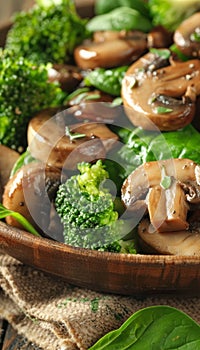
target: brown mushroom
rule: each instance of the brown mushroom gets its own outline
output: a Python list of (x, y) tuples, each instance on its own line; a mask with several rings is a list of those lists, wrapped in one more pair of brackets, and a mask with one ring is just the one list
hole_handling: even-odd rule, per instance
[(186, 197), (183, 189), (181, 185), (177, 181), (173, 181), (172, 185), (168, 188), (164, 189), (160, 186), (156, 186), (152, 187), (149, 191), (146, 199), (147, 203), (150, 221), (153, 226), (157, 231), (162, 232), (167, 232), (184, 230), (188, 229), (189, 225), (187, 221), (187, 215), (189, 207), (187, 203)]
[(71, 126), (71, 131), (74, 133), (82, 133), (86, 135), (87, 137), (92, 138), (99, 138), (102, 142), (107, 153), (110, 150), (114, 147), (118, 140), (118, 136), (108, 128), (105, 124), (99, 123), (88, 122), (86, 123), (79, 123)]
[(116, 119), (120, 117), (123, 111), (117, 105), (117, 107), (112, 104), (114, 98), (110, 95), (95, 89), (95, 90), (81, 92), (68, 100), (68, 106), (70, 107), (70, 111), (73, 113), (75, 118), (80, 121), (85, 120), (106, 123), (113, 123)]
[(152, 227), (150, 221), (146, 218), (141, 221), (138, 228), (138, 234), (140, 242), (141, 247), (143, 252), (151, 254), (175, 255), (190, 256), (200, 256), (200, 230), (181, 230), (181, 231), (161, 233)]
[[(38, 162), (34, 162), (23, 166), (10, 178), (5, 187), (3, 195), (3, 205), (7, 208), (21, 214), (33, 225), (42, 232), (47, 232), (50, 221), (50, 215), (52, 208), (51, 204), (54, 199), (55, 194), (61, 180), (61, 172), (58, 168), (45, 166), (45, 164)], [(8, 216), (6, 219), (7, 224), (21, 228), (23, 227), (12, 217)]]
[[(169, 160), (149, 162), (142, 165), (133, 172), (125, 181), (122, 187), (122, 199), (128, 210), (130, 209), (133, 216), (137, 214), (137, 204), (144, 200), (146, 201), (148, 212), (140, 216), (138, 221), (140, 221), (138, 231), (139, 236), (142, 242), (142, 247), (145, 252), (155, 252), (165, 254), (179, 254), (183, 250), (184, 254), (197, 254), (197, 249), (192, 250), (184, 251), (185, 247), (185, 240), (191, 241), (191, 245), (195, 243), (195, 235), (200, 236), (200, 230), (191, 226), (190, 222), (194, 223), (194, 213), (191, 219), (190, 210), (193, 210), (193, 213), (199, 210), (200, 196), (200, 166), (194, 162), (188, 159), (169, 159)], [(179, 242), (182, 248), (177, 247)], [(144, 218), (144, 215), (148, 214), (148, 217)]]
[(135, 32), (124, 32), (116, 32), (113, 34), (112, 32), (101, 34), (101, 41), (96, 34), (94, 42), (94, 40), (83, 44), (77, 47), (74, 51), (74, 58), (76, 63), (80, 68), (85, 69), (93, 69), (97, 67), (101, 67), (106, 68), (115, 67), (133, 62), (137, 59), (146, 51), (147, 47), (146, 35), (137, 31)]
[(158, 50), (156, 53), (151, 52), (145, 55), (132, 65), (128, 69), (122, 82), (122, 97), (127, 115), (133, 124), (142, 128), (152, 130), (158, 128), (163, 131), (176, 130), (185, 126), (191, 122), (195, 113), (195, 106), (196, 98), (200, 93), (200, 61), (195, 59), (185, 62), (171, 61), (171, 64), (167, 63), (166, 59), (162, 57), (162, 51)]
[(188, 18), (184, 20), (176, 30), (175, 29), (174, 36), (174, 41), (177, 46), (181, 52), (189, 57), (193, 57), (200, 58), (200, 39), (199, 41), (200, 35), (200, 12), (197, 12)]
[(105, 158), (106, 152), (108, 150), (116, 143), (117, 137), (114, 133), (110, 131), (106, 125), (95, 123), (71, 123), (70, 121), (75, 120), (71, 114), (70, 108), (52, 117), (48, 114), (48, 110), (40, 113), (31, 120), (28, 127), (28, 143), (31, 154), (36, 158), (50, 165), (72, 169), (76, 168), (77, 163), (83, 161), (90, 162), (98, 159)]
[(15, 163), (18, 159), (20, 155), (19, 154), (19, 153), (14, 150), (11, 149), (6, 146), (2, 145), (0, 145), (0, 180), (2, 187), (3, 188), (7, 182), (10, 176), (11, 171)]
[(60, 83), (61, 89), (67, 92), (72, 92), (80, 83), (83, 79), (83, 76), (80, 69), (78, 67), (70, 65), (60, 64), (55, 64), (49, 69), (48, 70), (48, 80), (51, 82), (55, 82), (55, 81)]
[(170, 177), (183, 184), (189, 184), (195, 182), (197, 187), (200, 185), (199, 178), (199, 166), (193, 161), (189, 159), (167, 159), (169, 160), (154, 161), (145, 163), (140, 166), (130, 174), (124, 182), (122, 186), (122, 199), (126, 207), (131, 210), (131, 208), (135, 202), (141, 199), (146, 198), (149, 188), (160, 185), (162, 181), (163, 177)]
[(173, 42), (172, 33), (171, 33), (164, 28), (164, 27), (160, 25), (155, 27), (147, 34), (147, 44), (148, 48), (165, 48), (169, 47), (172, 43)]

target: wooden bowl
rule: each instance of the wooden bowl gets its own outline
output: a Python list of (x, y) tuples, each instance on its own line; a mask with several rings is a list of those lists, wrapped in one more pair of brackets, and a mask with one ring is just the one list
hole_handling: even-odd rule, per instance
[[(103, 292), (115, 293), (125, 295), (135, 295), (165, 293), (187, 295), (198, 295), (200, 288), (200, 257), (193, 257), (154, 255), (135, 255), (100, 252), (76, 248), (57, 242), (48, 239), (36, 237), (27, 232), (11, 227), (0, 221), (0, 251), (10, 255), (22, 262), (49, 273), (63, 278), (71, 284)], [(90, 4), (83, 5), (79, 8), (79, 12), (83, 15), (91, 15), (93, 11), (90, 0)], [(9, 24), (0, 30), (0, 44), (3, 45)]]
[(77, 248), (73, 247), (47, 239), (36, 237), (24, 231), (9, 226), (0, 222), (0, 250), (16, 258), (24, 263), (52, 274), (63, 277), (68, 282), (75, 285), (103, 292), (108, 292), (126, 295), (165, 293), (169, 293), (191, 295), (198, 295), (200, 288), (200, 258), (196, 257), (169, 256), (149, 255), (136, 255), (101, 252)]

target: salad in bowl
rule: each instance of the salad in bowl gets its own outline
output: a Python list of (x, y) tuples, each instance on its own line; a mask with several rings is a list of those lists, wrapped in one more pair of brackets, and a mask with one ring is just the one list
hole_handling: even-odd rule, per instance
[[(18, 13), (14, 18), (1, 51), (0, 108), (0, 191), (1, 197), (0, 214), (1, 221), (0, 248), (23, 261), (56, 274), (64, 276), (71, 282), (94, 287), (98, 289), (120, 292), (127, 294), (140, 290), (190, 289), (195, 278), (196, 288), (200, 280), (197, 269), (200, 255), (199, 205), (200, 199), (200, 129), (198, 120), (200, 87), (200, 46), (199, 42), (200, 20), (200, 6), (198, 1), (185, 2), (184, 7), (175, 12), (180, 1), (117, 1), (113, 2), (97, 1), (93, 8), (94, 14), (92, 18), (81, 18), (73, 2), (69, 0), (38, 0), (30, 11)], [(145, 267), (155, 269), (150, 285), (148, 276), (143, 280)], [(180, 281), (169, 288), (172, 273), (180, 274)], [(169, 272), (161, 284), (157, 279), (167, 266)], [(189, 281), (183, 278), (187, 268), (194, 270)], [(94, 263), (98, 266), (89, 277), (88, 270)], [(100, 281), (93, 277), (101, 265)], [(178, 270), (171, 272), (172, 264), (178, 265)], [(64, 270), (71, 263), (71, 273)], [(82, 263), (88, 259), (88, 267)], [(114, 276), (109, 285), (109, 276)], [(57, 267), (54, 262), (60, 259)], [(129, 284), (125, 285), (132, 275)]]

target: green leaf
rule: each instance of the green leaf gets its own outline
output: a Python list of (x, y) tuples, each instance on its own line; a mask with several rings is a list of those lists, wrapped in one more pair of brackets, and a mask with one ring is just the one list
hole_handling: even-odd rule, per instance
[(171, 54), (170, 50), (168, 49), (160, 49), (150, 48), (150, 52), (151, 52), (157, 55), (158, 56), (163, 58), (164, 59), (169, 59)]
[(115, 132), (119, 135), (120, 139), (124, 144), (118, 152), (119, 162), (125, 170), (124, 172), (120, 171), (120, 175), (123, 179), (127, 176), (140, 165), (148, 161), (161, 160), (172, 158), (188, 158), (200, 164), (200, 150), (199, 146), (200, 142), (200, 133), (190, 124), (184, 128), (176, 131), (160, 132), (155, 132), (149, 131), (139, 128), (129, 127), (129, 130), (124, 128), (116, 129)]
[(19, 213), (12, 211), (6, 208), (0, 203), (0, 219), (3, 219), (7, 217), (7, 216), (11, 216), (17, 220), (24, 228), (26, 230), (36, 236), (40, 237), (40, 235), (34, 227), (30, 224), (28, 220)]
[(86, 26), (89, 31), (94, 32), (100, 30), (114, 30), (118, 31), (123, 30), (140, 30), (143, 32), (149, 32), (152, 28), (152, 24), (150, 20), (146, 17), (136, 10), (125, 6), (112, 10), (108, 13), (96, 16), (89, 20)]
[(200, 32), (199, 31), (195, 31), (195, 32), (191, 34), (190, 38), (191, 40), (196, 42), (200, 42)]
[(98, 15), (107, 13), (119, 7), (124, 7), (124, 6), (135, 9), (136, 10), (140, 13), (146, 17), (150, 17), (150, 15), (147, 3), (143, 0), (100, 0), (96, 0), (94, 10), (95, 8), (95, 14)]
[(101, 68), (97, 68), (92, 71), (85, 77), (84, 82), (86, 86), (93, 86), (100, 90), (113, 96), (115, 96), (119, 97), (121, 92), (121, 84), (125, 74), (128, 68), (128, 66), (120, 66), (120, 67), (108, 69)]
[(11, 171), (10, 177), (12, 177), (22, 166), (30, 163), (34, 161), (39, 161), (37, 160), (33, 157), (32, 156), (30, 152), (27, 147), (27, 150), (23, 153), (22, 153), (15, 163)]
[(184, 62), (189, 60), (189, 57), (182, 53), (175, 43), (171, 45), (170, 48), (171, 52), (174, 52), (180, 60)]
[(172, 183), (172, 181), (171, 176), (167, 176), (166, 173), (164, 165), (161, 170), (162, 177), (161, 182), (160, 184), (162, 188), (166, 190), (166, 189), (170, 188), (170, 187)]
[(153, 306), (142, 309), (133, 314), (120, 328), (107, 334), (88, 350), (114, 350), (118, 349), (123, 350), (177, 350), (200, 350), (200, 326), (186, 314), (175, 308), (168, 306), (162, 306)]
[(71, 132), (69, 127), (67, 125), (65, 128), (65, 135), (69, 137), (70, 141), (72, 141), (76, 139), (82, 138), (86, 136), (86, 134), (79, 133), (75, 133)]
[(159, 106), (156, 108), (156, 113), (161, 114), (171, 113), (173, 110), (173, 109), (165, 107)]

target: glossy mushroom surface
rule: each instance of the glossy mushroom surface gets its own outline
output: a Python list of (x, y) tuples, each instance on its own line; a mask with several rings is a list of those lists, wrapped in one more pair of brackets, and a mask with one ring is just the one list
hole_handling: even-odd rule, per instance
[(199, 166), (194, 162), (188, 159), (170, 159), (163, 161), (155, 161), (146, 163), (137, 168), (132, 174), (130, 174), (123, 184), (122, 189), (122, 200), (129, 211), (134, 212), (137, 205), (141, 200), (145, 200), (151, 222), (155, 229), (161, 232), (172, 231), (177, 231), (188, 228), (187, 215), (190, 203), (196, 204), (200, 202), (200, 197), (199, 192), (200, 188), (199, 177)]
[(159, 49), (156, 53), (150, 52), (142, 57), (130, 66), (122, 82), (122, 97), (128, 117), (135, 126), (139, 126), (145, 129), (152, 130), (156, 127), (163, 131), (177, 130), (189, 124), (193, 119), (195, 112), (195, 104), (197, 96), (200, 94), (200, 60), (190, 60), (185, 62), (173, 61), (169, 61), (164, 57)]
[[(5, 187), (3, 195), (3, 204), (7, 209), (15, 211), (21, 214), (32, 224), (44, 232), (46, 232), (50, 222), (51, 202), (53, 201), (55, 192), (61, 180), (61, 172), (58, 168), (45, 166), (45, 164), (38, 162), (34, 162), (23, 166), (10, 178)], [(10, 225), (21, 228), (22, 227), (15, 218), (8, 216), (5, 221)]]
[(97, 67), (107, 68), (121, 66), (133, 62), (137, 59), (146, 51), (147, 47), (147, 43), (146, 36), (142, 33), (137, 31), (135, 32), (128, 32), (124, 31), (116, 32), (105, 32), (96, 34), (93, 41), (86, 42), (76, 48), (74, 52), (74, 58), (76, 63), (80, 68), (85, 69), (93, 69)]
[(177, 255), (184, 256), (200, 256), (200, 231), (196, 230), (197, 231), (189, 230), (184, 230), (173, 232), (163, 232), (161, 233), (154, 229), (150, 223), (149, 219), (143, 219), (139, 225), (138, 229), (138, 233), (140, 238), (140, 243), (144, 252), (151, 254)]
[(4, 187), (8, 180), (10, 176), (11, 171), (13, 166), (20, 156), (19, 153), (14, 150), (11, 149), (6, 146), (2, 145), (0, 145), (0, 182), (2, 186), (3, 187)]
[(28, 141), (29, 149), (33, 157), (42, 161), (47, 164), (61, 168), (63, 167), (67, 169), (75, 169), (77, 164), (82, 161), (91, 162), (97, 159), (102, 159), (106, 157), (106, 152), (114, 146), (118, 139), (118, 138), (104, 123), (84, 122), (80, 123), (74, 116), (74, 110), (69, 109), (52, 116), (51, 115), (51, 111), (47, 110), (41, 112), (30, 121), (28, 128)]
[(189, 57), (200, 58), (200, 12), (197, 12), (182, 22), (178, 28), (176, 30), (174, 34), (174, 41), (177, 46), (181, 52)]

